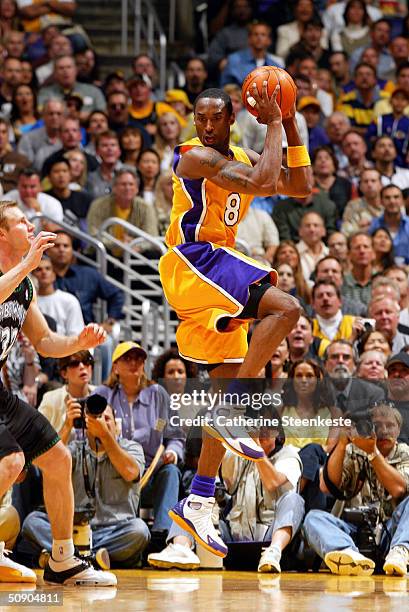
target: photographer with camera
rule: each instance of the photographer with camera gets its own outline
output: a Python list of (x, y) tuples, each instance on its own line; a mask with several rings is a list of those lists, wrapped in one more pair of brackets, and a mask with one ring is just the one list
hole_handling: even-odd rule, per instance
[(90, 384), (94, 362), (92, 355), (87, 349), (59, 359), (59, 365), (60, 375), (64, 379), (65, 383), (62, 387), (45, 393), (38, 410), (43, 414), (57, 431), (63, 443), (66, 444), (74, 438), (74, 421), (81, 417), (81, 406), (78, 400), (86, 398), (94, 391), (95, 387)]
[[(137, 484), (144, 470), (145, 462), (143, 450), (139, 443), (131, 440), (126, 440), (117, 436), (115, 419), (113, 410), (101, 396), (94, 395), (82, 402), (82, 412), (86, 436), (84, 440), (74, 440), (68, 447), (72, 457), (72, 476), (75, 504), (75, 521), (74, 532), (90, 523), (92, 535), (90, 550), (95, 553), (98, 549), (106, 548), (113, 565), (118, 568), (135, 568), (139, 563), (141, 554), (149, 542), (150, 537), (148, 527), (138, 516), (139, 485)], [(43, 549), (51, 551), (52, 537), (47, 513), (36, 511), (29, 514), (23, 523), (22, 530), (23, 536), (38, 548), (38, 554)]]
[(380, 403), (367, 411), (350, 415), (352, 427), (344, 429), (321, 474), (320, 485), (322, 491), (333, 495), (344, 503), (343, 513), (330, 514), (320, 510), (312, 510), (307, 514), (304, 524), (304, 533), (308, 543), (324, 561), (332, 573), (342, 575), (372, 575), (376, 564), (381, 566), (386, 574), (405, 576), (409, 559), (409, 446), (397, 441), (403, 419), (398, 410), (388, 403)]

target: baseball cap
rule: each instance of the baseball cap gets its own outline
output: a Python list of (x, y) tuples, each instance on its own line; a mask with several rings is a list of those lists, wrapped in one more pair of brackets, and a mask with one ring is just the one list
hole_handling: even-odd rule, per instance
[(297, 106), (297, 110), (300, 111), (304, 109), (309, 106), (314, 106), (318, 108), (318, 109), (322, 109), (320, 103), (317, 98), (316, 98), (312, 96), (303, 96), (299, 101)]
[(130, 341), (126, 341), (118, 344), (114, 351), (112, 358), (112, 363), (114, 363), (126, 353), (132, 350), (138, 350), (143, 356), (144, 358), (148, 357), (146, 351), (138, 344), (134, 342)]
[(180, 89), (170, 89), (166, 91), (165, 98), (165, 102), (169, 103), (176, 102), (182, 102), (187, 108), (191, 110), (193, 108), (191, 103), (190, 103), (186, 92)]
[(401, 351), (390, 358), (386, 364), (386, 369), (387, 369), (391, 366), (397, 363), (400, 363), (409, 368), (409, 355), (406, 351)]

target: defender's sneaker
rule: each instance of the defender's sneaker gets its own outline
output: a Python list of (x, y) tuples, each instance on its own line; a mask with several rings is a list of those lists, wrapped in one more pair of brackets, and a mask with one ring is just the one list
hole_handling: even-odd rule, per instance
[(199, 558), (190, 547), (175, 543), (169, 543), (167, 547), (158, 553), (150, 553), (147, 558), (149, 565), (158, 568), (170, 569), (175, 568), (183, 570), (192, 570), (200, 568), (200, 560)]
[[(56, 562), (50, 556), (44, 571), (44, 582), (51, 584), (85, 586), (107, 586), (111, 587), (117, 585), (117, 578), (113, 573), (104, 571), (95, 570), (87, 561), (74, 557), (60, 564)], [(51, 568), (50, 563), (56, 566), (60, 565), (64, 567), (61, 571), (57, 571)]]
[(351, 548), (345, 548), (347, 549), (331, 551), (324, 556), (324, 561), (332, 573), (345, 576), (356, 576), (371, 575), (375, 568), (375, 564), (373, 560), (365, 557), (357, 551), (356, 551)]
[(5, 543), (0, 541), (0, 583), (37, 583), (37, 577), (34, 571), (24, 566), (13, 561), (7, 557), (8, 551), (5, 550)]
[(218, 406), (212, 412), (212, 422), (203, 425), (202, 428), (211, 436), (221, 441), (224, 447), (243, 458), (256, 462), (261, 460), (265, 455), (263, 449), (257, 445), (247, 430), (245, 423), (246, 419), (245, 412), (242, 408), (233, 406)]
[(202, 546), (217, 556), (221, 557), (225, 557), (228, 551), (227, 547), (217, 533), (212, 521), (212, 512), (215, 501), (215, 497), (206, 497), (190, 494), (188, 497), (178, 502), (174, 508), (169, 511), (169, 516), (181, 527), (193, 536), (196, 541)]
[(386, 557), (385, 562), (383, 568), (386, 574), (391, 575), (405, 576), (407, 572), (407, 568), (409, 560), (409, 550), (404, 546), (398, 545), (391, 548), (391, 549)]
[(280, 564), (281, 556), (281, 551), (274, 547), (269, 547), (264, 549), (263, 549), (258, 566), (258, 572), (265, 573), (281, 573), (281, 568)]

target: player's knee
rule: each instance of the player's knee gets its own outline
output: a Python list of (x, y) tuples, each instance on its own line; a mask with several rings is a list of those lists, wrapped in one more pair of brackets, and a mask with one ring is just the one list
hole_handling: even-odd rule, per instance
[(25, 458), (23, 452), (16, 452), (10, 454), (6, 456), (1, 460), (1, 464), (3, 476), (9, 482), (14, 481), (19, 475), (23, 469), (25, 464)]
[(59, 469), (60, 473), (67, 474), (71, 474), (72, 466), (72, 460), (71, 455), (67, 447), (61, 443), (61, 446), (59, 445), (55, 447), (58, 454)]
[(296, 324), (300, 316), (302, 309), (298, 300), (294, 297), (288, 294), (285, 299), (284, 309), (286, 317), (290, 320), (293, 325)]
[[(41, 470), (49, 476), (58, 479), (64, 478), (71, 473), (72, 463), (71, 455), (68, 449), (62, 442), (58, 442), (47, 454), (47, 458), (44, 454), (43, 460), (40, 466)], [(45, 457), (47, 461), (44, 461)]]

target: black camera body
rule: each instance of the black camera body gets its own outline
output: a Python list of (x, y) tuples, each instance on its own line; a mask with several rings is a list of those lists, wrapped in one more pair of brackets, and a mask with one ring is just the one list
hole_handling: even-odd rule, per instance
[(352, 422), (357, 432), (360, 437), (371, 437), (375, 430), (371, 415), (367, 409), (363, 410), (360, 410), (353, 412), (348, 413), (348, 417)]
[(357, 534), (355, 538), (356, 544), (361, 554), (373, 560), (377, 563), (379, 560), (379, 550), (376, 541), (376, 530), (378, 522), (379, 513), (377, 508), (373, 506), (361, 506), (354, 508), (345, 508), (342, 515), (342, 519), (358, 527)]
[(99, 417), (103, 413), (106, 408), (107, 404), (107, 400), (103, 396), (96, 394), (77, 400), (81, 407), (81, 417), (74, 419), (73, 424), (75, 429), (86, 429), (85, 414), (88, 414), (95, 417)]

